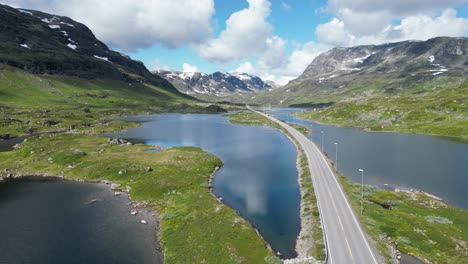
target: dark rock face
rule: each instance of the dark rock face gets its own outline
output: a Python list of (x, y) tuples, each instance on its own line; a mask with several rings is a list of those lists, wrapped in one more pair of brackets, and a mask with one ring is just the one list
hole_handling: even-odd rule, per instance
[(243, 73), (230, 73), (216, 72), (211, 74), (207, 74), (198, 72), (188, 72), (166, 71), (161, 70), (153, 72), (153, 73), (164, 78), (173, 84), (181, 92), (191, 95), (206, 95), (219, 97), (223, 97), (238, 94), (253, 93), (265, 90), (272, 89), (276, 87), (273, 83), (264, 82), (261, 78)]
[(112, 79), (130, 82), (141, 82), (153, 84), (179, 94), (177, 90), (166, 80), (150, 73), (142, 62), (133, 60), (126, 55), (110, 50), (105, 44), (98, 40), (86, 26), (67, 17), (49, 14), (32, 10), (17, 9), (0, 4), (0, 63), (19, 68), (34, 74), (39, 74), (43, 73), (73, 76), (90, 79)]

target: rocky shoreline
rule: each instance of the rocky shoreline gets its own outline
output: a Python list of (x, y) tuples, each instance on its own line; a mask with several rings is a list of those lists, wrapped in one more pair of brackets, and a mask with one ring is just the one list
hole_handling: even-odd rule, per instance
[[(136, 202), (131, 199), (130, 193), (130, 189), (128, 186), (124, 189), (120, 188), (120, 184), (116, 184), (106, 180), (92, 180), (72, 179), (61, 176), (39, 173), (33, 175), (27, 174), (16, 174), (6, 171), (2, 171), (0, 174), (0, 184), (12, 181), (70, 181), (82, 183), (99, 184), (104, 186), (116, 196), (123, 197), (126, 201), (126, 205), (131, 208), (129, 213), (142, 220), (138, 221), (142, 224), (148, 225), (153, 231), (151, 235), (153, 242), (153, 247), (158, 261), (155, 263), (164, 263), (164, 253), (158, 238), (159, 230), (158, 212), (148, 206), (148, 203), (144, 201), (140, 202)], [(92, 200), (87, 203), (96, 202)]]

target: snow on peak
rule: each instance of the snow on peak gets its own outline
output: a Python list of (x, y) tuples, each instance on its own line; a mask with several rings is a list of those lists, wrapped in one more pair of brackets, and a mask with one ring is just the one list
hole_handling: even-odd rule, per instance
[(95, 55), (94, 56), (95, 58), (109, 62), (112, 62), (106, 57), (102, 57)]
[(26, 44), (20, 44), (21, 47), (29, 49), (31, 48)]
[(244, 73), (232, 72), (234, 73), (230, 73), (230, 75), (238, 78), (242, 80), (251, 80), (252, 78), (251, 76), (245, 73)]
[(72, 49), (75, 50), (77, 49), (77, 45), (71, 44), (73, 43), (68, 43), (67, 46)]
[(54, 21), (60, 19), (57, 17), (52, 17), (51, 19), (47, 18), (42, 18), (41, 21), (48, 24), (54, 22)]
[(23, 13), (28, 14), (32, 16), (33, 15), (32, 12), (20, 9), (18, 9), (18, 11)]
[(429, 56), (428, 60), (431, 64), (432, 63), (435, 61), (435, 58), (432, 54), (431, 56)]
[(64, 22), (61, 21), (60, 24), (66, 25), (72, 27), (76, 27), (72, 24), (71, 24)]

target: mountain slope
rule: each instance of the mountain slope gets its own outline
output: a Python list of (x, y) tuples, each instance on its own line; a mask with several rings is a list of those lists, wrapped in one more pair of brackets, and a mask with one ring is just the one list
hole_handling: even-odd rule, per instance
[(378, 45), (373, 45), (333, 49), (318, 56), (308, 67), (302, 75), (285, 86), (272, 91), (257, 95), (253, 102), (260, 103), (287, 106), (308, 106), (316, 110), (300, 114), (301, 117), (325, 123), (353, 126), (371, 130), (400, 131), (457, 137), (466, 140), (468, 133), (468, 38), (455, 38), (439, 37), (425, 41), (408, 41)]
[(170, 112), (216, 112), (224, 110), (216, 106), (209, 106), (176, 90), (168, 81), (149, 72), (141, 62), (131, 60), (128, 56), (111, 50), (96, 38), (86, 26), (68, 18), (30, 10), (20, 10), (0, 4), (0, 136), (10, 134), (16, 136), (33, 132), (54, 131), (88, 126), (99, 119), (117, 115)]
[(132, 60), (126, 55), (110, 50), (105, 44), (98, 40), (86, 26), (69, 18), (45, 13), (37, 11), (16, 9), (5, 5), (0, 5), (0, 62), (36, 74), (42, 73), (75, 76), (90, 79), (111, 79), (129, 82), (140, 82), (153, 84), (178, 94), (179, 92), (175, 89), (164, 79), (153, 75), (146, 69), (142, 62)]
[(261, 91), (273, 89), (275, 85), (270, 82), (264, 82), (261, 78), (244, 73), (228, 73), (216, 72), (212, 74), (207, 74), (199, 72), (184, 72), (158, 70), (153, 73), (164, 78), (173, 84), (180, 92), (200, 98), (221, 97), (226, 97), (234, 95), (255, 93)]
[(317, 56), (300, 77), (280, 88), (255, 97), (257, 102), (277, 104), (284, 106), (294, 104), (336, 102), (345, 98), (395, 95), (401, 92), (406, 92), (422, 82), (430, 82), (444, 76), (448, 77), (463, 78), (468, 75), (468, 38), (454, 38), (440, 37), (422, 41), (408, 41), (378, 45), (371, 45), (346, 48), (336, 48)]

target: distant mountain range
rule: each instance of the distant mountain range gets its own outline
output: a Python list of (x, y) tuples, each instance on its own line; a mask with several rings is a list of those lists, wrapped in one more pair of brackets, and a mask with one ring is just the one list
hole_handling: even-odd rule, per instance
[(153, 74), (163, 77), (174, 85), (179, 91), (192, 96), (206, 98), (211, 96), (218, 97), (223, 97), (242, 94), (249, 94), (273, 89), (277, 87), (277, 85), (269, 81), (264, 81), (259, 77), (243, 73), (230, 73), (216, 72), (211, 74), (207, 74), (199, 72), (185, 72), (173, 71), (159, 70), (157, 71), (153, 71)]
[(256, 102), (270, 103), (284, 105), (316, 103), (323, 103), (358, 96), (364, 97), (379, 94), (395, 94), (413, 88), (419, 84), (443, 77), (464, 78), (468, 75), (468, 39), (463, 37), (458, 38), (438, 37), (424, 41), (407, 41), (377, 45), (370, 45), (342, 48), (335, 48), (320, 55), (314, 59), (301, 76), (282, 87), (255, 97)]

